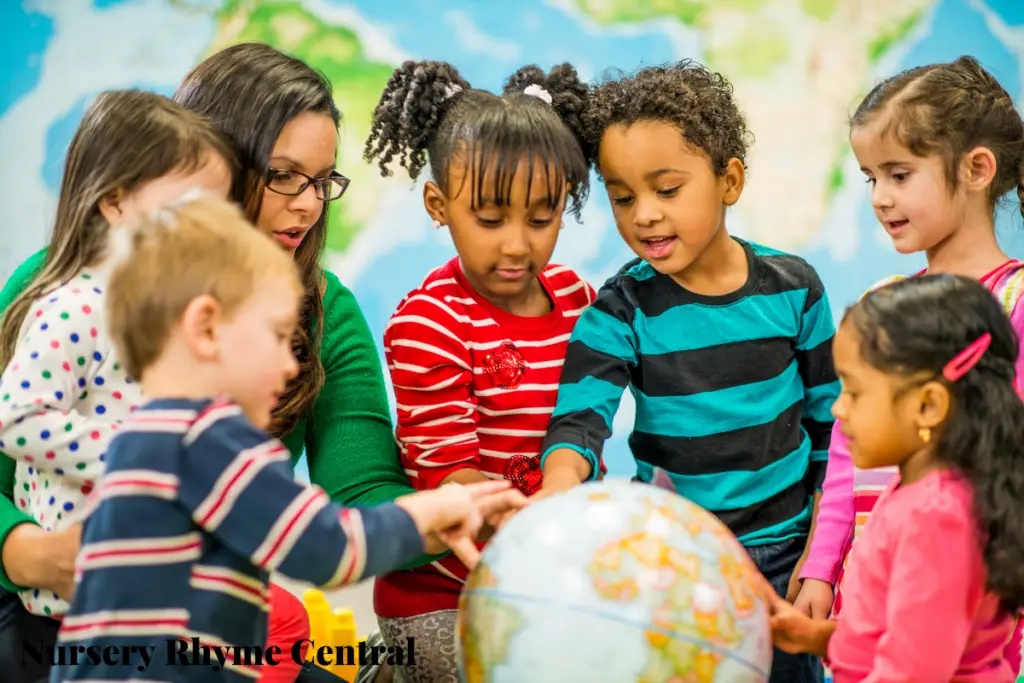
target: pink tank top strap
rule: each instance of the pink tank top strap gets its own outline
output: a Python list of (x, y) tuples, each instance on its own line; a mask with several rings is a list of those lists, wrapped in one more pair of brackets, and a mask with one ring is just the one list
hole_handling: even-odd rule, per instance
[(1005, 274), (1022, 266), (1021, 262), (1015, 259), (1011, 259), (980, 278), (979, 281), (992, 291), (994, 290)]

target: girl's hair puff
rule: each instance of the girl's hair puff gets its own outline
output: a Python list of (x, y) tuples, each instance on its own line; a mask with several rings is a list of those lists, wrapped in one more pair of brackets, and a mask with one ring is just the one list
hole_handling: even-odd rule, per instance
[[(235, 183), (233, 194), (250, 222), (256, 223), (260, 214), (272, 152), (284, 127), (297, 116), (304, 113), (322, 114), (331, 118), (336, 128), (341, 124), (341, 114), (334, 101), (331, 83), (326, 76), (300, 60), (264, 43), (239, 43), (213, 54), (193, 69), (185, 78), (174, 95), (175, 101), (210, 118), (232, 144), (239, 158), (242, 170)], [(290, 381), (273, 411), (269, 433), (280, 438), (288, 435), (313, 406), (325, 381), (325, 371), (319, 354), (325, 313), (323, 305), (324, 272), (320, 263), (326, 246), (328, 203), (294, 255), (306, 293), (292, 347), (299, 366), (298, 375)]]
[(735, 158), (745, 165), (747, 152), (753, 141), (744, 116), (736, 104), (731, 83), (723, 76), (692, 60), (687, 59), (671, 64), (642, 68), (630, 76), (614, 71), (593, 91), (583, 118), (585, 145), (590, 161), (596, 165), (602, 136), (609, 128), (617, 124), (628, 126), (642, 122), (663, 122), (677, 127), (686, 141), (708, 157), (716, 174), (725, 174), (730, 159)]
[[(988, 194), (993, 206), (998, 199), (1016, 187), (1019, 199), (1024, 199), (1024, 123), (1009, 94), (995, 78), (973, 57), (963, 56), (953, 62), (928, 65), (906, 70), (883, 81), (872, 89), (857, 108), (850, 120), (851, 127), (862, 126), (885, 116), (882, 135), (893, 135), (897, 141), (917, 156), (939, 155), (944, 162), (947, 182), (952, 189), (957, 188), (959, 165), (964, 155), (980, 145), (987, 148), (995, 155), (997, 170)], [(1024, 202), (1020, 208), (1024, 215)]]
[(207, 120), (160, 95), (139, 90), (129, 89), (101, 93), (86, 111), (77, 129), (67, 152), (54, 225), (43, 267), (29, 286), (11, 303), (0, 325), (0, 367), (5, 368), (13, 355), (26, 316), (34, 301), (45, 293), (106, 256), (110, 226), (100, 212), (101, 201), (116, 193), (129, 194), (149, 182), (174, 173), (187, 174), (196, 171), (211, 160), (211, 155), (221, 158), (233, 174), (236, 170), (233, 150)]
[[(858, 334), (861, 355), (869, 364), (886, 373), (911, 378), (935, 379), (946, 384), (952, 397), (951, 413), (940, 427), (933, 447), (936, 459), (959, 470), (973, 485), (975, 510), (988, 571), (988, 587), (1000, 596), (1008, 610), (1024, 606), (1024, 519), (1019, 502), (1024, 496), (1024, 403), (1015, 388), (1015, 366), (1019, 352), (1018, 337), (996, 298), (975, 279), (951, 275), (926, 275), (901, 281), (866, 294), (843, 318)], [(986, 333), (991, 335), (990, 344), (975, 366), (952, 384), (942, 377), (944, 366)]]
[[(468, 160), (466, 180), (473, 183), (471, 204), (475, 210), (485, 196), (493, 196), (499, 203), (507, 204), (515, 174), (523, 157), (528, 159), (530, 179), (536, 161), (555, 167), (554, 176), (547, 177), (547, 189), (553, 210), (566, 182), (569, 186), (567, 208), (578, 218), (589, 189), (589, 168), (582, 150), (582, 114), (585, 108), (588, 90), (570, 64), (558, 65), (547, 74), (535, 66), (526, 66), (509, 77), (501, 96), (473, 88), (450, 63), (431, 61), (405, 61), (391, 76), (376, 107), (364, 155), (367, 162), (377, 160), (383, 176), (390, 175), (389, 166), (396, 156), (414, 181), (428, 163), (432, 178), (446, 195), (453, 196), (448, 185), (448, 167), (456, 155)], [(552, 99), (550, 104), (538, 97), (524, 92), (532, 85), (544, 89)], [(494, 188), (489, 192), (483, 188), (484, 172), (494, 169)]]

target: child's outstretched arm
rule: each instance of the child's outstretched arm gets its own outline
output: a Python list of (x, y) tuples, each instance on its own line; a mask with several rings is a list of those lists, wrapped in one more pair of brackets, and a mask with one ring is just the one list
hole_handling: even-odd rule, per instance
[(117, 428), (116, 424), (83, 414), (75, 408), (82, 395), (103, 380), (101, 369), (111, 362), (99, 352), (104, 334), (103, 295), (90, 288), (83, 287), (79, 292), (63, 291), (41, 300), (30, 309), (25, 327), (15, 352), (0, 381), (0, 447), (12, 458), (37, 463), (39, 467), (51, 471), (59, 469), (66, 475), (84, 481), (97, 480), (102, 474), (106, 466), (100, 458)]
[(843, 554), (853, 535), (855, 516), (853, 481), (854, 471), (848, 440), (841, 432), (841, 421), (836, 421), (833, 427), (826, 472), (820, 499), (815, 531), (809, 541), (807, 554), (808, 558), (800, 575), (800, 579), (813, 579), (835, 584), (843, 558)]
[(397, 436), (405, 469), (415, 472), (421, 488), (436, 488), (446, 483), (467, 483), (488, 480), (482, 472), (477, 431), (477, 408), (472, 389), (473, 364), (463, 327), (472, 324), (464, 320), (443, 301), (426, 293), (417, 293), (405, 300), (390, 320), (384, 335), (385, 354), (394, 389), (397, 406)]
[(596, 478), (602, 467), (601, 455), (605, 441), (611, 436), (613, 420), (623, 392), (630, 382), (630, 369), (638, 363), (639, 344), (633, 328), (635, 309), (617, 287), (609, 283), (601, 288), (594, 303), (583, 312), (575, 326), (568, 345), (556, 404), (541, 451), (541, 462), (544, 478), (540, 496), (570, 488), (584, 481)]
[(185, 505), (198, 525), (239, 554), (245, 555), (261, 568), (327, 588), (344, 585), (387, 572), (424, 552), (423, 535), (444, 531), (451, 542), (475, 533), (486, 514), (501, 513), (518, 502), (509, 497), (495, 505), (480, 505), (481, 494), (501, 495), (508, 485), (504, 482), (481, 483), (479, 492), (470, 487), (451, 487), (409, 496), (395, 503), (365, 508), (343, 508), (331, 502), (324, 491), (294, 481), (288, 449), (247, 422), (235, 405), (224, 404), (209, 408), (187, 434), (178, 483), (178, 500)]

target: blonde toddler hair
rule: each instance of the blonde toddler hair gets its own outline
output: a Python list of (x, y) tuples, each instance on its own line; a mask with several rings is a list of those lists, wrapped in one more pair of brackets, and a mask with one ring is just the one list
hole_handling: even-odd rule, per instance
[(205, 295), (214, 298), (229, 317), (252, 296), (258, 282), (269, 277), (283, 277), (295, 291), (297, 310), (304, 292), (294, 262), (284, 250), (248, 222), (236, 205), (210, 195), (191, 195), (132, 226), (115, 229), (114, 256), (119, 261), (112, 274), (107, 297), (108, 328), (128, 375), (139, 381), (144, 370), (158, 359), (174, 327), (194, 299)]

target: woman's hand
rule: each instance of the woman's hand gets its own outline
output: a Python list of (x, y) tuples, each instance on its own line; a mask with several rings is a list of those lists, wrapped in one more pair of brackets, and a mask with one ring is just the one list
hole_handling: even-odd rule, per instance
[(19, 586), (49, 590), (68, 601), (73, 598), (75, 587), (75, 560), (81, 548), (81, 525), (77, 524), (59, 531), (48, 532), (32, 524), (25, 523), (13, 529), (4, 542), (0, 559), (10, 581)]

